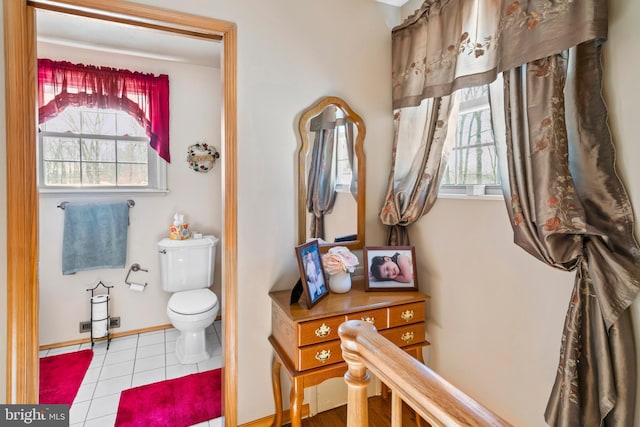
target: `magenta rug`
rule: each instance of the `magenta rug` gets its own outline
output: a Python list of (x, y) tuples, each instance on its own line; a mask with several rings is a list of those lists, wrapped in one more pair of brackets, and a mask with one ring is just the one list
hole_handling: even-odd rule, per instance
[(121, 393), (115, 426), (120, 427), (146, 426), (161, 427), (185, 427), (221, 416), (221, 369), (214, 370), (141, 386), (125, 390)]
[(39, 404), (65, 404), (70, 406), (75, 398), (93, 356), (93, 350), (83, 350), (78, 352), (68, 353), (40, 358), (39, 395)]

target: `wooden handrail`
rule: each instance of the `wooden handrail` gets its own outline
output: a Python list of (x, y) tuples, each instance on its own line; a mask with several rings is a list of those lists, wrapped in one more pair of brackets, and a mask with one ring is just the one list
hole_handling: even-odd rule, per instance
[(433, 426), (483, 426), (504, 427), (510, 424), (464, 393), (378, 333), (374, 326), (359, 320), (352, 320), (341, 324), (338, 331), (342, 344), (343, 359), (349, 364), (345, 379), (348, 386), (348, 427), (360, 427), (368, 425), (366, 387), (369, 381), (367, 369), (392, 390), (392, 427), (402, 425), (401, 414), (401, 402), (405, 402), (425, 420)]

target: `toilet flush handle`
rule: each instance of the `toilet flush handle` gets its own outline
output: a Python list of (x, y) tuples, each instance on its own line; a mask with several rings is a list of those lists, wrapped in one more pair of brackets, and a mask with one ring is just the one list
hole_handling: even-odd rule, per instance
[(158, 251), (160, 252), (158, 253), (162, 254), (166, 254), (166, 250), (164, 249)]

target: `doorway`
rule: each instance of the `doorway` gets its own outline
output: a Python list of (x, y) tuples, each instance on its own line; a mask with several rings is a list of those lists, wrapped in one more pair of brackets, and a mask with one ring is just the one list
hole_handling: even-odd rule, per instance
[(222, 185), (224, 189), (222, 236), (222, 276), (224, 371), (224, 409), (225, 425), (237, 425), (237, 391), (235, 387), (237, 375), (237, 307), (237, 215), (236, 206), (237, 192), (235, 167), (237, 162), (236, 137), (236, 80), (237, 36), (235, 24), (223, 21), (114, 0), (100, 4), (88, 0), (32, 1), (24, 0), (4, 3), (6, 84), (7, 124), (7, 175), (12, 178), (7, 184), (7, 221), (12, 225), (7, 232), (7, 320), (8, 324), (7, 345), (7, 403), (36, 403), (38, 395), (38, 236), (38, 193), (36, 185), (35, 153), (36, 122), (34, 106), (36, 60), (35, 37), (35, 8), (51, 9), (60, 12), (131, 24), (196, 37), (216, 37), (222, 42), (223, 60), (221, 65), (223, 122), (221, 126), (222, 134)]

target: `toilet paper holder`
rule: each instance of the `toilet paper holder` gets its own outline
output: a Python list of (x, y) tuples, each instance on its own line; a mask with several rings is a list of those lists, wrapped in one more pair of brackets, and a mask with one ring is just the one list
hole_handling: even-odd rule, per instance
[[(110, 286), (105, 284), (100, 280), (95, 287), (86, 289), (86, 291), (91, 291), (90, 306), (91, 341), (91, 347), (93, 348), (96, 338), (107, 338), (107, 349), (108, 351), (111, 339), (110, 330), (110, 316), (109, 311), (110, 293), (110, 289), (114, 287), (113, 285)], [(107, 289), (107, 294), (101, 294), (95, 295), (95, 291), (100, 285)], [(94, 333), (94, 329), (99, 330), (105, 330), (104, 334), (101, 336), (96, 336)], [(99, 313), (104, 312), (104, 316), (99, 319), (94, 318), (94, 314)], [(106, 297), (97, 302), (96, 302), (94, 297)], [(96, 307), (105, 305), (99, 309)]]
[(129, 281), (129, 277), (132, 271), (134, 272), (141, 271), (148, 272), (148, 269), (146, 269), (142, 268), (139, 264), (135, 263), (130, 266), (130, 267), (125, 279), (125, 284), (129, 285), (129, 286), (132, 290), (134, 287), (139, 288), (142, 290), (147, 286), (147, 282), (143, 283), (145, 284), (140, 283), (132, 282)]

